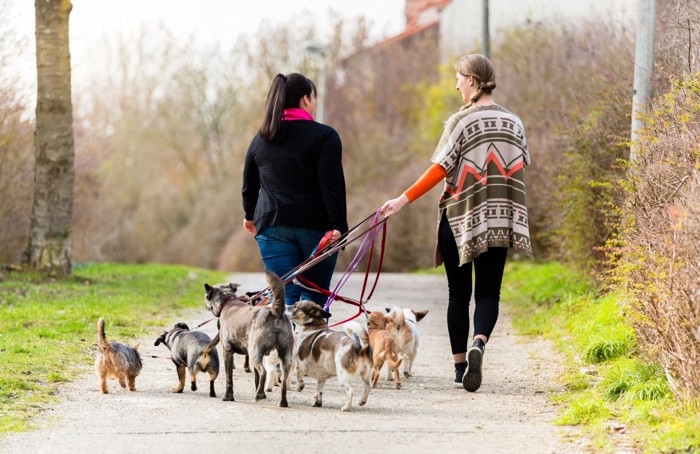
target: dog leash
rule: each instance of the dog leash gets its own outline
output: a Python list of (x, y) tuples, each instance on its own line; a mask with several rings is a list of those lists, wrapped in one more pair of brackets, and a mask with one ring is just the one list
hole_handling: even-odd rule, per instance
[(168, 359), (172, 360), (172, 357), (165, 357), (153, 355), (143, 355), (144, 358), (164, 359)]
[[(378, 211), (368, 216), (346, 232), (342, 234), (337, 240), (330, 242), (330, 236), (327, 232), (309, 257), (301, 263), (280, 277), (283, 285), (293, 281), (304, 272), (357, 240), (364, 235), (363, 244), (365, 244), (368, 235), (379, 225), (385, 225), (387, 218), (377, 222), (378, 215)], [(251, 297), (251, 301), (255, 301), (268, 292), (270, 288), (267, 287)], [(368, 227), (363, 228), (368, 221), (374, 217), (372, 224)], [(255, 303), (256, 306), (261, 305), (266, 301), (260, 300)]]
[[(364, 238), (355, 256), (332, 292), (322, 288), (301, 276), (295, 277), (294, 282), (303, 288), (320, 293), (328, 297), (323, 309), (327, 312), (334, 300), (339, 300), (358, 307), (358, 312), (351, 317), (330, 326), (331, 327), (343, 324), (358, 317), (363, 314), (367, 317), (368, 312), (364, 306), (371, 298), (377, 285), (383, 262), (386, 239), (386, 219), (378, 222), (379, 212), (377, 210), (373, 221)], [(357, 270), (358, 266), (368, 252), (369, 254), (361, 294), (359, 300), (355, 300), (339, 295), (340, 290), (347, 281), (352, 273)], [(373, 255), (375, 240), (381, 231), (382, 237), (379, 262), (375, 280), (369, 293), (366, 299), (364, 297), (367, 286)]]

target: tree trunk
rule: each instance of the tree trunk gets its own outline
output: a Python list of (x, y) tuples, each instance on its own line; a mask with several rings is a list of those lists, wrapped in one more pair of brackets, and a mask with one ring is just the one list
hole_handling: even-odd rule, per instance
[(69, 42), (69, 16), (72, 6), (70, 0), (35, 0), (36, 32), (36, 53), (38, 89), (36, 113), (34, 195), (30, 237), (24, 260), (31, 268), (66, 275), (71, 274), (71, 245), (70, 240), (73, 204), (74, 164), (74, 143), (71, 92), (71, 76)]

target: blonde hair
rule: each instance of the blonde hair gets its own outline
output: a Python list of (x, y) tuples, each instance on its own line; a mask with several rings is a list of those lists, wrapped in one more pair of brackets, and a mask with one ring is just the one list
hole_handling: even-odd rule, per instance
[(471, 54), (460, 57), (455, 64), (455, 70), (463, 76), (471, 76), (475, 78), (477, 83), (477, 91), (471, 97), (469, 103), (462, 107), (462, 110), (467, 108), (473, 106), (484, 93), (490, 94), (496, 87), (496, 83), (495, 70), (493, 65), (489, 59), (483, 55), (479, 54)]

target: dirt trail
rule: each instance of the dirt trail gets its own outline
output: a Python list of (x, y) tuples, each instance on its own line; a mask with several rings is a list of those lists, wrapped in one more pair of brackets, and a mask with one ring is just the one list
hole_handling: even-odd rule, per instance
[[(324, 408), (311, 408), (316, 380), (308, 379), (304, 392), (291, 391), (288, 395), (290, 409), (277, 408), (279, 393), (277, 387), (264, 402), (254, 402), (253, 375), (242, 372), (242, 358), (237, 356), (234, 374), (234, 402), (221, 402), (225, 382), (223, 369), (216, 383), (217, 398), (209, 398), (205, 376), (200, 376), (199, 391), (191, 392), (188, 385), (182, 395), (169, 392), (177, 381), (174, 367), (169, 360), (144, 358), (144, 368), (136, 383), (138, 392), (124, 391), (112, 380), (109, 395), (99, 394), (95, 377), (88, 375), (66, 386), (57, 404), (40, 417), (41, 430), (0, 437), (0, 453), (123, 453), (258, 452), (380, 452), (567, 453), (584, 451), (575, 441), (579, 435), (572, 429), (551, 424), (558, 410), (547, 402), (549, 395), (561, 389), (555, 380), (559, 363), (547, 342), (522, 338), (513, 334), (506, 306), (502, 306), (501, 317), (485, 353), (484, 382), (478, 393), (470, 393), (452, 386), (454, 373), (446, 330), (446, 286), (444, 277), (384, 273), (368, 308), (377, 309), (393, 305), (431, 310), (421, 323), (421, 345), (414, 367), (415, 376), (403, 382), (403, 389), (397, 390), (382, 377), (379, 388), (372, 391), (366, 406), (359, 407), (355, 398), (352, 414), (339, 411), (345, 397), (336, 380), (330, 380), (324, 391)], [(264, 275), (256, 273), (234, 275), (232, 279), (243, 285), (242, 291), (261, 289), (264, 285)], [(158, 331), (141, 340), (141, 354), (168, 356), (165, 346), (153, 347)], [(336, 321), (351, 315), (355, 308), (336, 301), (330, 309)], [(195, 324), (211, 316), (203, 310), (184, 314), (172, 320)], [(358, 297), (362, 277), (352, 278), (341, 292), (350, 297)], [(217, 328), (211, 323), (202, 328), (210, 334)]]

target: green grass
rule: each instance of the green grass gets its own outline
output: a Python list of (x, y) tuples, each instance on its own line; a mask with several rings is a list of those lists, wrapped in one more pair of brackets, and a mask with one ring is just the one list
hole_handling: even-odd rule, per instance
[(31, 428), (32, 417), (51, 400), (60, 386), (77, 375), (90, 371), (94, 360), (94, 348), (96, 341), (95, 323), (100, 316), (105, 318), (108, 339), (136, 344), (135, 339), (170, 321), (178, 312), (188, 308), (203, 307), (203, 282), (222, 282), (226, 278), (223, 273), (178, 266), (156, 265), (89, 264), (76, 267), (73, 276), (66, 280), (57, 280), (32, 273), (10, 273), (0, 283), (0, 362), (2, 369), (0, 380), (0, 432), (21, 431)]
[(624, 316), (624, 306), (615, 293), (599, 294), (593, 282), (586, 277), (558, 263), (543, 264), (516, 262), (507, 265), (501, 299), (512, 308), (515, 314), (514, 324), (521, 333), (539, 335), (551, 340), (564, 355), (566, 372), (561, 378), (566, 391), (552, 398), (562, 406), (562, 411), (556, 422), (563, 425), (579, 425), (591, 441), (591, 449), (602, 452), (614, 452), (614, 442), (609, 427), (612, 420), (624, 424), (627, 429), (626, 435), (638, 450), (645, 452), (700, 452), (700, 416), (697, 411), (676, 401), (661, 367), (645, 358), (639, 351), (634, 331), (628, 324)]

